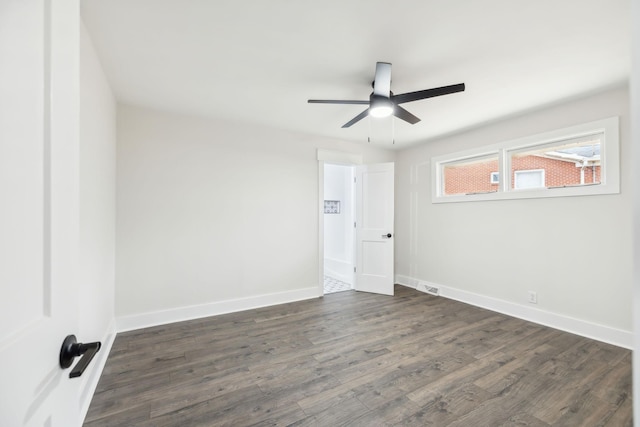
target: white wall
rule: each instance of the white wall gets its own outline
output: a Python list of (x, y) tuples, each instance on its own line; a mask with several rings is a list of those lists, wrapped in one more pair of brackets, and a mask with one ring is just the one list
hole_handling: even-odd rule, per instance
[(354, 230), (353, 223), (354, 219), (353, 210), (353, 180), (354, 176), (352, 166), (325, 164), (324, 175), (324, 200), (340, 200), (340, 214), (324, 214), (324, 262), (325, 274), (353, 285), (353, 249)]
[(79, 247), (79, 330), (75, 332), (80, 342), (102, 341), (104, 347), (79, 381), (83, 382), (84, 411), (86, 411), (115, 334), (114, 309), (115, 287), (115, 191), (116, 103), (84, 25), (82, 25), (80, 36), (80, 130)]
[[(634, 242), (633, 251), (634, 268), (633, 275), (633, 328), (634, 332), (633, 373), (633, 396), (640, 396), (640, 184), (640, 168), (634, 167), (632, 171), (632, 182), (636, 183), (633, 188), (633, 238)], [(632, 137), (631, 160), (632, 164), (640, 165), (640, 2), (634, 1), (632, 5), (631, 27), (632, 31), (632, 53), (631, 96)], [(640, 426), (640, 399), (636, 398), (633, 400), (634, 418), (634, 426)]]
[[(419, 280), (439, 285), (449, 296), (626, 346), (631, 346), (631, 198), (630, 121), (627, 88), (619, 88), (500, 122), (401, 151), (396, 161), (396, 272), (406, 284), (413, 285)], [(431, 157), (553, 130), (611, 116), (620, 116), (621, 154), (621, 195), (437, 204), (431, 204)], [(538, 305), (527, 304), (528, 290), (537, 291)]]
[(128, 106), (120, 106), (118, 112), (117, 189), (117, 238), (116, 311), (120, 330), (317, 296), (319, 264), (318, 227), (319, 221), (317, 148), (363, 153), (365, 162), (391, 161), (396, 156), (393, 152), (371, 148), (367, 145), (333, 141), (249, 125), (164, 113)]

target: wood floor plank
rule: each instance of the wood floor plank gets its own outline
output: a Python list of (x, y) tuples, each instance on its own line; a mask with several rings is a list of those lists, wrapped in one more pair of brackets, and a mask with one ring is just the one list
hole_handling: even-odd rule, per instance
[(630, 377), (628, 372), (629, 362), (621, 361), (615, 365), (601, 378), (600, 382), (594, 385), (593, 390), (596, 395), (601, 398), (616, 405), (621, 405), (623, 402), (631, 400), (631, 396), (629, 393), (632, 387), (632, 378)]
[(491, 357), (487, 357), (482, 359), (476, 359), (469, 363), (445, 375), (426, 385), (407, 394), (407, 397), (419, 405), (425, 405), (432, 401), (434, 395), (446, 394), (460, 385), (475, 381), (479, 378), (483, 377), (503, 364), (509, 362), (512, 358), (495, 352)]
[[(395, 425), (416, 412), (421, 409), (414, 403), (402, 395), (379, 405), (374, 409), (351, 421), (348, 426), (352, 427), (391, 426)], [(358, 399), (362, 402), (362, 396)], [(367, 402), (363, 402), (368, 407)]]
[(165, 426), (473, 426), (535, 427), (599, 425), (611, 427), (632, 426), (631, 371), (631, 351), (396, 285), (396, 297), (352, 292), (334, 293), (321, 298), (127, 332), (117, 335), (85, 421), (85, 426)]
[(325, 426), (348, 425), (370, 411), (364, 404), (353, 395), (349, 395), (335, 402), (335, 404), (327, 407), (321, 411), (315, 413), (311, 416), (309, 421), (313, 420), (317, 426)]
[(617, 410), (607, 422), (604, 427), (633, 427), (632, 410), (632, 403), (631, 399), (627, 399), (619, 405)]
[(521, 412), (509, 417), (504, 423), (498, 427), (550, 427), (550, 425), (529, 414), (525, 412)]
[(516, 380), (538, 368), (555, 350), (547, 344), (543, 344), (534, 349), (528, 351), (521, 355), (519, 354), (510, 361), (506, 363), (484, 376), (477, 379), (474, 383), (478, 386), (495, 393), (500, 393), (507, 387), (513, 384)]

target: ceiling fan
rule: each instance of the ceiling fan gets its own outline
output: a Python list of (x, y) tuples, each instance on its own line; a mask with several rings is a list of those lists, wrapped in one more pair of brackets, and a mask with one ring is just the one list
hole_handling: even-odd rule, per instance
[(368, 105), (367, 109), (342, 126), (342, 128), (347, 128), (351, 126), (364, 118), (368, 115), (375, 117), (386, 117), (392, 114), (397, 117), (411, 124), (418, 123), (420, 119), (403, 108), (399, 105), (408, 102), (460, 92), (465, 90), (465, 84), (463, 83), (401, 94), (396, 95), (390, 91), (391, 79), (391, 63), (377, 62), (375, 76), (373, 83), (373, 91), (370, 95), (368, 101), (350, 100), (322, 100), (310, 99), (307, 103), (336, 104), (355, 104)]

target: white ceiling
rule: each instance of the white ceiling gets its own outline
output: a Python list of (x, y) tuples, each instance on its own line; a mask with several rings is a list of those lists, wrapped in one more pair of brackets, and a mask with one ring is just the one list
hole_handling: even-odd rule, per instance
[[(267, 126), (342, 139), (365, 142), (370, 135), (375, 143), (389, 147), (394, 134), (397, 148), (423, 141), (627, 82), (630, 68), (630, 0), (269, 0), (82, 0), (82, 15), (119, 102)], [(423, 120), (414, 126), (399, 120), (366, 119), (345, 130), (340, 127), (364, 109), (361, 105), (327, 105), (307, 104), (307, 99), (368, 99), (376, 61), (392, 62), (392, 91), (396, 94), (465, 82), (466, 92), (404, 104), (405, 108)]]

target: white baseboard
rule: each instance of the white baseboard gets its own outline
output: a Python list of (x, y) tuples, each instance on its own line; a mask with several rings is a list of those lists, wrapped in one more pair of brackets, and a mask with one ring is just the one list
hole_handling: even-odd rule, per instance
[(91, 403), (92, 398), (94, 394), (106, 363), (111, 349), (115, 340), (116, 334), (116, 323), (114, 317), (111, 321), (101, 340), (102, 346), (92, 361), (93, 367), (85, 380), (85, 383), (81, 386), (80, 401), (80, 409), (81, 421), (85, 419)]
[(117, 333), (177, 322), (247, 310), (319, 297), (318, 285), (311, 287), (295, 290), (222, 301), (214, 302), (198, 305), (182, 307), (117, 317), (116, 322)]
[(428, 286), (438, 288), (440, 296), (469, 304), (511, 316), (582, 336), (628, 349), (633, 349), (633, 332), (622, 330), (570, 317), (560, 314), (474, 293), (401, 275), (395, 275), (396, 283), (422, 291)]

